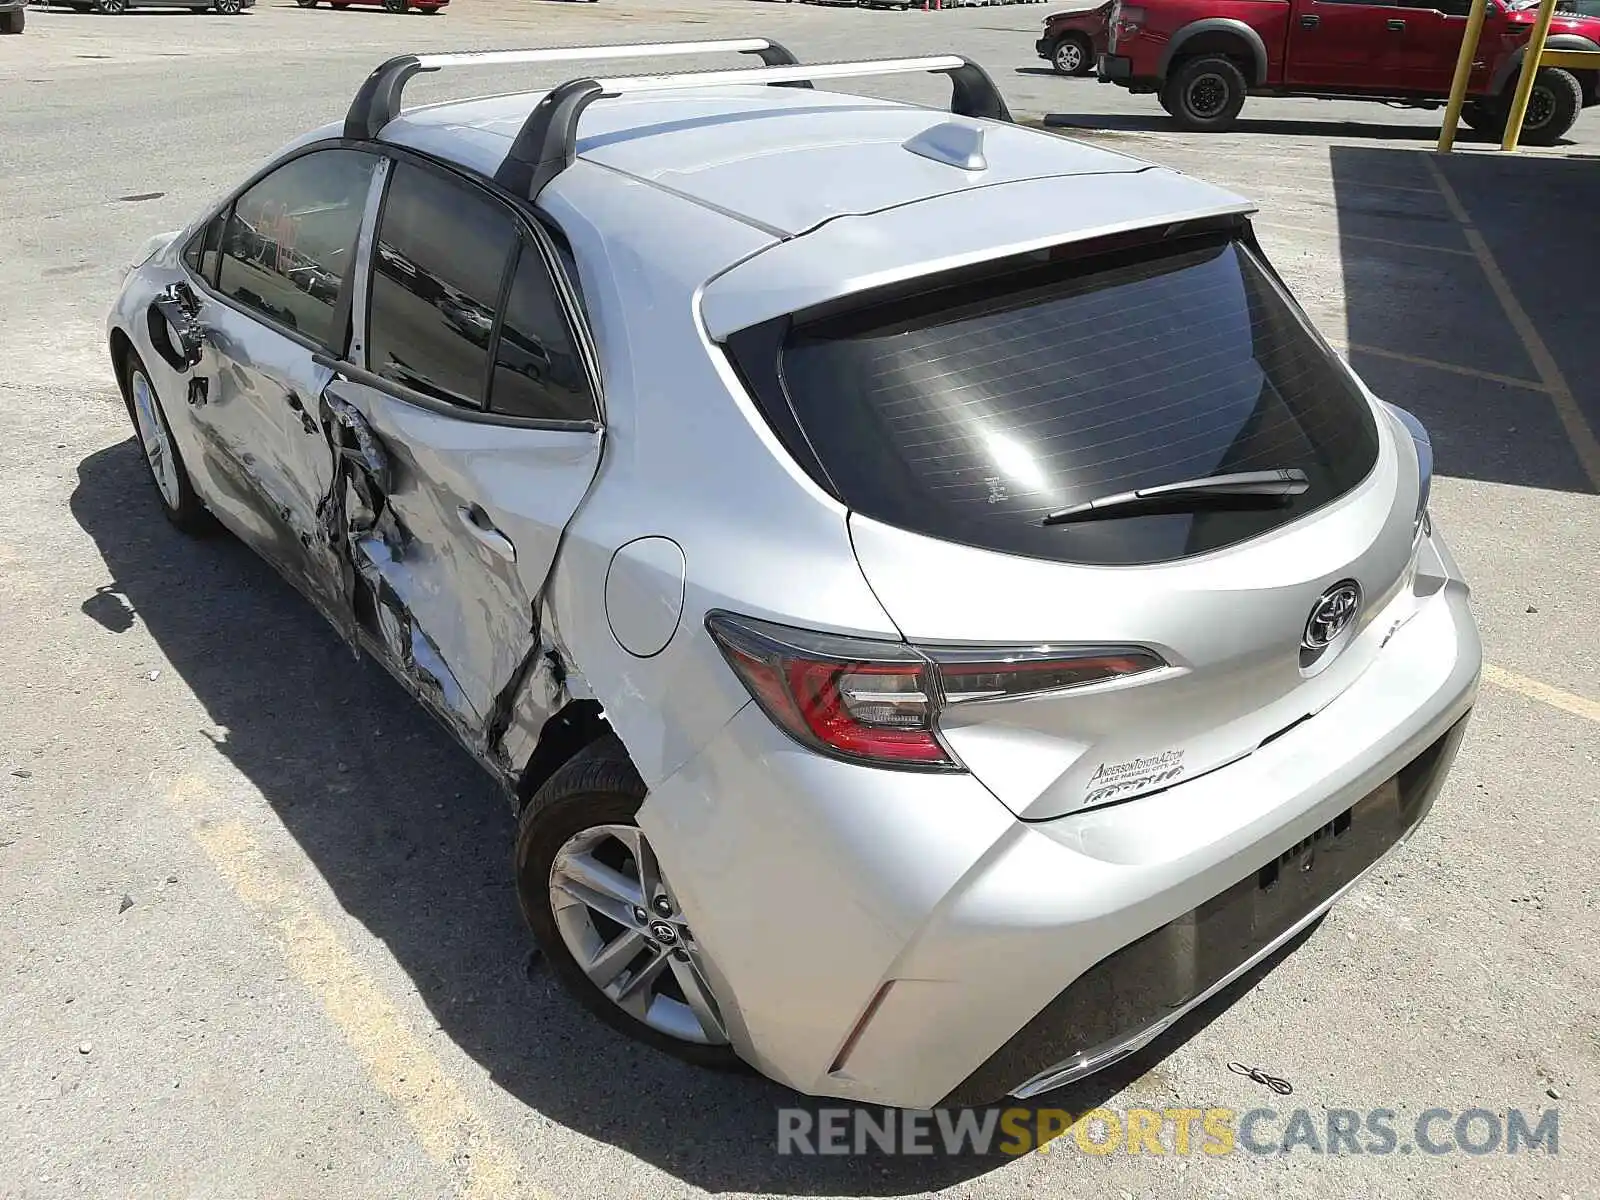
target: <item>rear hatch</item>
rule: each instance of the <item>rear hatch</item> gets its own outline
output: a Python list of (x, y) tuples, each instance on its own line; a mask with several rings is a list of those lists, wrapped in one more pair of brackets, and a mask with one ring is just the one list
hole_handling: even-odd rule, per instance
[[(1166, 236), (1148, 230), (901, 286), (736, 333), (726, 344), (762, 409), (799, 464), (851, 509), (852, 538), (865, 576), (908, 641), (926, 647), (1152, 650), (1166, 666), (1063, 690), (945, 704), (939, 726), (951, 750), (1016, 813), (1042, 819), (1167, 788), (1235, 760), (1321, 710), (1372, 662), (1403, 604), (1418, 533), (1418, 462), (1386, 417), (1308, 324), (1239, 226)], [(1294, 473), (1298, 494), (1267, 500), (1206, 498), (1168, 512), (1126, 505), (1048, 525), (1043, 518), (1100, 499), (1194, 479), (1276, 470)]]

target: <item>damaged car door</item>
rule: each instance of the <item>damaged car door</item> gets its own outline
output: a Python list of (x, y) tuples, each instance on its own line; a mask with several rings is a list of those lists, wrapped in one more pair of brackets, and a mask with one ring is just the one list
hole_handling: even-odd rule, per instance
[(235, 530), (332, 615), (341, 616), (338, 551), (328, 542), (320, 508), (332, 475), (326, 438), (316, 416), (318, 398), (332, 373), (315, 359), (329, 351), (342, 353), (348, 329), (352, 266), (378, 156), (344, 148), (329, 148), (298, 155), (255, 182), (216, 215), (185, 253), (185, 263), (200, 285), (176, 284), (156, 303), (196, 336), (190, 355), (170, 365), (188, 371), (186, 402), (204, 442), (207, 469), (220, 490), (211, 500)]
[(583, 346), (570, 287), (545, 233), (474, 184), (423, 161), (387, 160), (387, 180), (373, 232), (367, 237), (352, 351), (321, 398), (339, 472), (332, 497), (346, 534), (354, 617), (397, 673), (439, 712), (470, 747), (489, 760), (526, 666), (542, 652), (539, 599), (565, 527), (593, 481), (602, 450), (592, 363)]

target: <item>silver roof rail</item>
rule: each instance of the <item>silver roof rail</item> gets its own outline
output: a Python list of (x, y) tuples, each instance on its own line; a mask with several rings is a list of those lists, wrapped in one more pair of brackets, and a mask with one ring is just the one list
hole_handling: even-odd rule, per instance
[(956, 115), (1010, 122), (1012, 118), (1000, 92), (982, 67), (961, 55), (942, 55), (929, 57), (797, 65), (633, 77), (575, 79), (552, 90), (533, 108), (496, 175), (496, 182), (530, 201), (575, 159), (577, 127), (584, 109), (597, 100), (635, 94), (727, 85), (764, 84), (783, 86), (809, 86), (811, 81), (920, 73), (948, 74), (953, 88), (951, 111)]
[(582, 61), (654, 58), (728, 52), (757, 55), (769, 67), (797, 64), (797, 59), (780, 43), (761, 37), (690, 42), (623, 44), (458, 52), (398, 56), (385, 61), (364, 82), (346, 115), (344, 136), (355, 140), (375, 140), (382, 128), (399, 114), (403, 88), (414, 75), (450, 67), (473, 67)]

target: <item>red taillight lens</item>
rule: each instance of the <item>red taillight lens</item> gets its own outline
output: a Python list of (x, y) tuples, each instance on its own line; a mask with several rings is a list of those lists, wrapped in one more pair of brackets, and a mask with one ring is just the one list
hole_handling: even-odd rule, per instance
[(801, 743), (836, 757), (879, 764), (947, 770), (960, 768), (934, 734), (935, 707), (929, 685), (932, 668), (926, 660), (902, 644), (811, 633), (722, 613), (709, 615), (707, 628), (755, 700), (778, 726)]
[(1118, 38), (1130, 38), (1138, 34), (1146, 20), (1147, 14), (1145, 8), (1120, 4), (1113, 14), (1112, 21), (1113, 28)]
[(941, 706), (1016, 698), (1058, 691), (1165, 667), (1162, 658), (1143, 649), (1038, 647), (916, 648), (903, 644), (809, 632), (716, 611), (707, 617), (707, 629), (756, 702), (778, 726), (801, 743), (832, 756), (880, 765), (935, 770), (962, 769), (936, 734)]

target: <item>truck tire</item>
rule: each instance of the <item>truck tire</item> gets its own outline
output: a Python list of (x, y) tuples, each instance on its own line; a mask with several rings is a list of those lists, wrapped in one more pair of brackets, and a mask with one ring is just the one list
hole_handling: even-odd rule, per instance
[(1575, 76), (1560, 68), (1544, 67), (1536, 73), (1519, 141), (1531, 145), (1546, 146), (1555, 144), (1569, 131), (1583, 108), (1583, 90)]
[(1058, 73), (1069, 76), (1080, 76), (1088, 74), (1094, 69), (1094, 58), (1089, 40), (1080, 34), (1070, 33), (1060, 38), (1052, 50), (1051, 61), (1053, 69)]
[(1178, 62), (1163, 84), (1160, 97), (1163, 106), (1183, 128), (1196, 131), (1215, 132), (1225, 130), (1233, 124), (1246, 98), (1248, 86), (1244, 75), (1236, 63), (1222, 55), (1206, 55)]
[(1462, 108), (1461, 119), (1468, 128), (1477, 133), (1488, 137), (1497, 138), (1502, 136), (1505, 120), (1504, 110), (1494, 103), (1486, 101), (1469, 101)]

